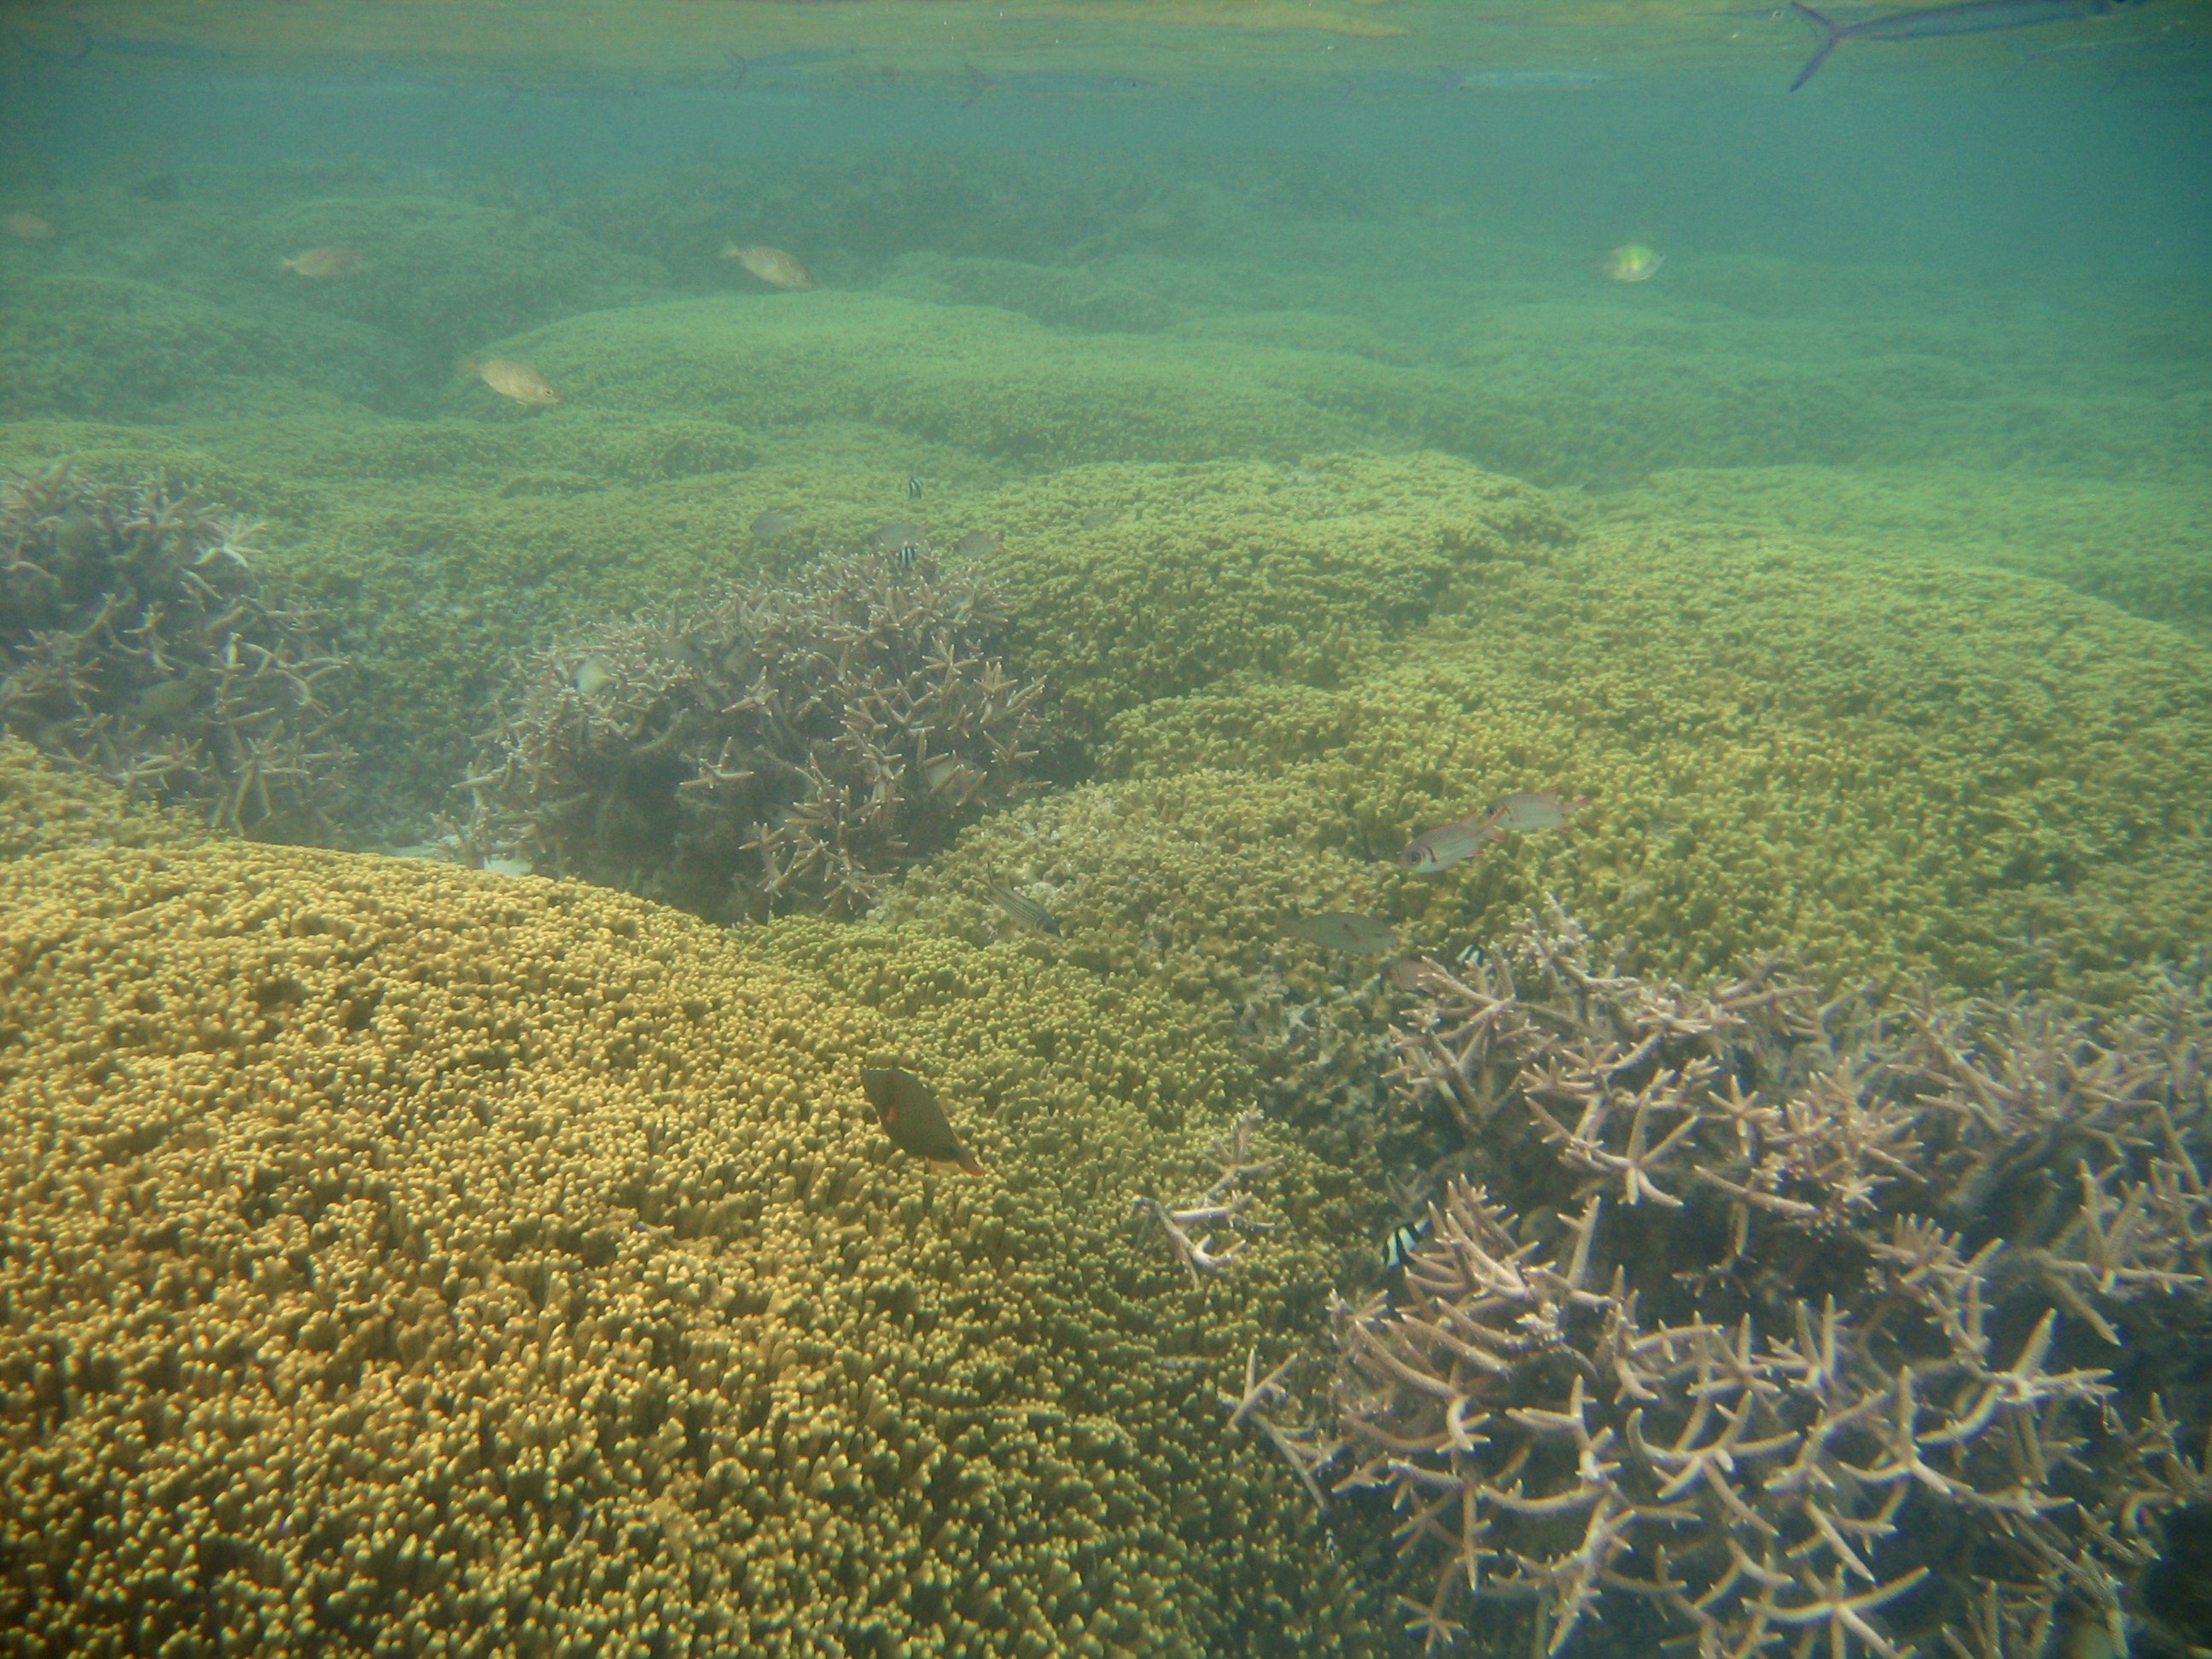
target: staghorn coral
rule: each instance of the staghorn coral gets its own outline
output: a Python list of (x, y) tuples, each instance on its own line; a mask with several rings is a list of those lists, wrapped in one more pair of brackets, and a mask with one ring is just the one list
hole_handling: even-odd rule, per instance
[(315, 639), (305, 613), (262, 599), (246, 556), (254, 526), (218, 511), (197, 494), (160, 475), (134, 486), (82, 486), (60, 465), (0, 486), (0, 725), (57, 757), (119, 786), (129, 794), (198, 805), (214, 828), (264, 838), (327, 839), (331, 829), (326, 813), (350, 757), (329, 735), (334, 717), (320, 695), (346, 665)]
[[(87, 848), (0, 865), (0, 1624), (14, 1652), (514, 1655), (616, 1651), (1018, 1659), (1381, 1654), (1388, 1644), (1376, 1600), (1318, 1547), (1295, 1483), (1257, 1479), (1219, 1435), (1212, 1395), (1286, 1303), (1316, 1315), (1327, 1275), (1328, 1173), (1261, 1131), (1257, 1161), (1277, 1159), (1233, 1284), (1192, 1285), (1127, 1214), (1133, 1191), (1173, 1189), (1233, 1126), (1237, 1066), (1173, 1006), (1003, 951), (801, 917), (738, 937), (605, 889), (222, 841), (179, 852)], [(895, 1057), (929, 1073), (994, 1175), (952, 1178), (895, 1153), (864, 1103), (860, 1069)]]
[(1464, 1132), (1474, 1175), (1454, 1175), (1399, 1291), (1335, 1307), (1342, 1486), (1389, 1490), (1418, 1595), (1404, 1598), (1425, 1650), (1452, 1641), (1470, 1601), (1519, 1610), (1484, 1616), (1498, 1650), (1559, 1653), (1582, 1631), (1597, 1650), (1642, 1651), (1671, 1631), (1705, 1655), (1949, 1653), (1972, 1659), (2042, 1653), (2059, 1626), (2122, 1630), (2130, 1584), (2156, 1557), (2161, 1514), (2208, 1491), (2197, 1445), (2212, 1273), (2212, 1120), (2205, 1065), (2212, 1032), (2203, 976), (2165, 981), (2158, 1006), (2100, 1028), (2021, 1004), (1881, 1003), (1863, 993), (1829, 1001), (1771, 962), (1703, 992), (1601, 963), (1582, 932), (1558, 912), (1521, 928), (1508, 952), (1422, 969), (1426, 1006), (1400, 1033), (1400, 1083), (1412, 1100), (1441, 1102)]
[(653, 892), (709, 915), (738, 915), (809, 906), (849, 916), (873, 905), (886, 874), (903, 860), (945, 842), (959, 823), (1018, 789), (1042, 686), (1016, 683), (987, 652), (1001, 621), (995, 592), (970, 574), (896, 556), (833, 559), (782, 588), (741, 587), (606, 628), (542, 658), (532, 681), (465, 784), (474, 801), (467, 836), (477, 852), (512, 850), (553, 869)]

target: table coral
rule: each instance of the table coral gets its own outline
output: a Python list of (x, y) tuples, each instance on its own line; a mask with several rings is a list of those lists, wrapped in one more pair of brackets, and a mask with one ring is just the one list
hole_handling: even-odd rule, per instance
[[(1315, 1314), (1334, 1265), (1328, 1171), (1261, 1131), (1255, 1216), (1269, 1221), (1227, 1279), (1194, 1288), (1127, 1212), (1133, 1194), (1202, 1182), (1234, 1114), (1241, 1069), (1172, 1005), (1000, 949), (800, 919), (737, 939), (669, 910), (576, 884), (231, 842), (191, 849), (57, 851), (0, 866), (0, 1284), (10, 1316), (0, 1335), (0, 1620), (27, 1655), (155, 1646), (176, 1655), (644, 1651), (799, 1656), (831, 1641), (886, 1656), (1379, 1654), (1386, 1644), (1372, 1599), (1318, 1554), (1296, 1480), (1222, 1437), (1213, 1399), (1288, 1309)], [(874, 1127), (858, 1077), (886, 1062), (929, 1075), (991, 1176), (952, 1176), (902, 1157)]]
[(1408, 1098), (1442, 1101), (1462, 1128), (1468, 1177), (1455, 1177), (1395, 1288), (1335, 1310), (1344, 1487), (1387, 1488), (1419, 1594), (1406, 1598), (1425, 1652), (1449, 1643), (1465, 1601), (1503, 1603), (1482, 1625), (1489, 1650), (1556, 1653), (1598, 1625), (1589, 1645), (1643, 1651), (1672, 1628), (1705, 1652), (1900, 1656), (1911, 1632), (1972, 1659), (2045, 1651), (2054, 1629), (2121, 1632), (2131, 1583), (2157, 1556), (2163, 1514), (2207, 1496), (2202, 1375), (2212, 1319), (2212, 1112), (2203, 1060), (2212, 1028), (2202, 975), (2170, 979), (2151, 1012), (2099, 1026), (2022, 1004), (1955, 1006), (1822, 994), (1767, 962), (1705, 990), (1630, 972), (1559, 913), (1523, 926), (1508, 949), (1421, 969), (1422, 1006), (1399, 1034)]
[(647, 890), (709, 915), (741, 915), (814, 904), (848, 916), (867, 909), (896, 864), (944, 843), (955, 827), (1019, 790), (1042, 686), (1017, 683), (989, 652), (1003, 619), (996, 591), (966, 570), (941, 571), (924, 549), (827, 562), (783, 588), (729, 588), (603, 629), (545, 655), (464, 783), (474, 803), (466, 836), (478, 854), (514, 852), (554, 870)]
[(313, 635), (311, 617), (262, 595), (249, 543), (255, 528), (165, 476), (130, 486), (84, 486), (58, 467), (0, 484), (0, 726), (134, 794), (198, 804), (214, 828), (267, 838), (325, 839), (331, 833), (328, 813), (350, 756), (330, 737), (336, 715), (325, 702), (346, 665)]

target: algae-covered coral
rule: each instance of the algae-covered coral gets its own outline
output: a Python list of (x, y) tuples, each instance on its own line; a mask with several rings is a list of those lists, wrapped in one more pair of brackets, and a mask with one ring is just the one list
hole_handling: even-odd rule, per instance
[(1020, 785), (1042, 686), (1016, 682), (990, 652), (1004, 620), (997, 592), (966, 570), (939, 571), (933, 556), (914, 550), (825, 562), (785, 587), (727, 590), (590, 634), (545, 657), (465, 782), (474, 804), (467, 836), (477, 851), (514, 851), (556, 870), (641, 889), (711, 915), (739, 915), (812, 903), (844, 915), (867, 910), (893, 867), (943, 845), (957, 825), (1009, 797)]
[(2125, 1640), (2132, 1583), (2158, 1555), (2163, 1516), (2212, 1493), (2197, 1434), (2212, 1301), (2212, 1110), (2203, 1061), (2209, 1020), (2201, 979), (2169, 980), (2144, 1016), (2096, 1027), (2025, 1006), (1889, 1006), (1857, 996), (1832, 1000), (1768, 964), (1703, 992), (1629, 972), (1558, 915), (1454, 970), (1425, 963), (1422, 1006), (1400, 1035), (1407, 1093), (1448, 1104), (1480, 1183), (1455, 1179), (1395, 1288), (1334, 1310), (1346, 1486), (1389, 1488), (1417, 1592), (1406, 1598), (1425, 1653), (1452, 1644), (1464, 1606), (1484, 1650), (1561, 1652), (1582, 1628), (1635, 1651), (1680, 1633), (1708, 1651), (1896, 1655), (1922, 1639), (1971, 1659)]
[[(233, 842), (176, 851), (58, 851), (0, 866), (6, 1021), (0, 1028), (0, 1270), (11, 1316), (0, 1338), (0, 1617), (29, 1654), (142, 1644), (176, 1653), (579, 1652), (613, 1638), (664, 1651), (1002, 1656), (1380, 1651), (1373, 1599), (1316, 1552), (1302, 1496), (1221, 1439), (1213, 1396), (1279, 1308), (1315, 1310), (1333, 1269), (1328, 1174), (1276, 1144), (1255, 1218), (1274, 1224), (1226, 1279), (1194, 1289), (1127, 1214), (1131, 1194), (1188, 1182), (1229, 1121), (1238, 1068), (1173, 1007), (1000, 951), (806, 922), (778, 932), (779, 966), (685, 917), (600, 889)], [(894, 1152), (862, 1103), (860, 1068), (891, 1061), (933, 1076), (988, 1177), (937, 1174)]]
[(331, 736), (335, 717), (325, 698), (345, 663), (313, 635), (306, 615), (263, 597), (249, 557), (252, 527), (165, 477), (127, 486), (83, 486), (60, 466), (0, 485), (0, 727), (133, 793), (199, 805), (214, 827), (264, 836), (315, 840), (331, 833), (327, 814), (350, 756)]

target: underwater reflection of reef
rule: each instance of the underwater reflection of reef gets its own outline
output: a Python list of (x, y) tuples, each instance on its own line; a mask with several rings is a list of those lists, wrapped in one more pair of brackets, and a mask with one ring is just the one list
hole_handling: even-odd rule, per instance
[(1002, 620), (996, 594), (974, 576), (893, 556), (832, 560), (785, 589), (732, 588), (697, 605), (609, 626), (545, 657), (466, 785), (475, 803), (466, 837), (476, 854), (512, 853), (544, 866), (635, 889), (713, 916), (813, 908), (848, 915), (870, 908), (886, 874), (909, 856), (941, 847), (957, 826), (1019, 787), (1042, 686), (1017, 684), (988, 653)]
[(331, 736), (334, 716), (320, 695), (346, 664), (316, 638), (304, 612), (263, 599), (251, 562), (252, 526), (162, 475), (131, 486), (87, 486), (62, 466), (0, 483), (0, 728), (135, 795), (199, 807), (213, 827), (266, 839), (325, 840), (332, 835), (328, 812), (351, 756)]
[(1647, 1651), (1669, 1634), (1693, 1638), (1701, 1654), (1953, 1652), (1963, 1659), (2124, 1650), (2126, 1624), (2144, 1611), (2178, 1626), (2202, 1612), (2200, 1595), (2157, 1559), (2203, 1553), (2204, 1362), (2212, 1284), (2212, 1125), (2203, 1060), (2212, 1029), (2203, 973), (2159, 980), (2137, 1018), (2091, 1025), (2020, 1003), (1887, 1001), (1856, 993), (1830, 1000), (1769, 962), (1705, 991), (1626, 971), (1558, 912), (1523, 927), (1507, 951), (1421, 969), (1424, 1005), (1398, 1038), (1407, 1096), (1441, 1100), (1469, 1142), (1395, 1290), (1334, 1310), (1344, 1487), (1387, 1490), (1398, 1513), (1411, 1627), (1431, 1650), (1480, 1625), (1504, 1651)]

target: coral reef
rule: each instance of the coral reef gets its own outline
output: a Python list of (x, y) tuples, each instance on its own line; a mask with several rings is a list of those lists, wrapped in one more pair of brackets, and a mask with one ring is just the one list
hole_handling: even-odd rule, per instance
[(784, 588), (734, 587), (604, 629), (546, 655), (464, 785), (474, 800), (466, 837), (477, 853), (510, 853), (549, 868), (649, 892), (713, 915), (739, 915), (814, 906), (846, 916), (870, 908), (890, 869), (948, 841), (957, 825), (1019, 789), (1041, 685), (1018, 684), (988, 652), (1002, 620), (996, 592), (974, 574), (896, 556), (829, 560)]
[(144, 802), (132, 803), (112, 784), (51, 760), (22, 739), (0, 735), (0, 861), (74, 847), (182, 845), (206, 838), (207, 830), (184, 809), (155, 810)]
[(163, 476), (131, 486), (87, 487), (62, 466), (0, 483), (0, 727), (137, 795), (199, 804), (213, 827), (265, 838), (323, 840), (331, 830), (327, 813), (350, 757), (330, 738), (334, 715), (322, 697), (345, 665), (317, 639), (306, 613), (263, 598), (248, 556), (254, 528)]
[(1498, 559), (1472, 572), (1463, 607), (1395, 642), (1333, 688), (1231, 682), (1128, 711), (1114, 722), (1102, 768), (1145, 783), (1213, 771), (1233, 798), (1239, 773), (1272, 786), (1237, 812), (1246, 860), (1267, 860), (1256, 838), (1286, 839), (1387, 861), (1416, 833), (1514, 788), (1563, 788), (1599, 798), (1569, 836), (1531, 837), (1433, 878), (1376, 873), (1381, 910), (1425, 947), (1498, 937), (1547, 889), (1607, 933), (1644, 940), (1670, 970), (1706, 974), (1757, 951), (1785, 946), (1836, 975), (1928, 970), (1965, 991), (2041, 988), (2109, 1008), (2136, 994), (2131, 964), (2185, 952), (2212, 933), (2212, 893), (2202, 878), (2212, 817), (2212, 653), (2166, 629), (2049, 585), (1980, 569), (1891, 566), (1772, 542), (1606, 531), (1540, 556)]
[(1770, 961), (1704, 990), (1626, 971), (1559, 912), (1522, 926), (1505, 951), (1421, 969), (1425, 1006), (1398, 1037), (1407, 1098), (1443, 1103), (1467, 1145), (1399, 1287), (1335, 1309), (1342, 1486), (1387, 1489), (1418, 1595), (1405, 1599), (1427, 1650), (1450, 1642), (1470, 1601), (1491, 1651), (1559, 1653), (1583, 1631), (1594, 1650), (1642, 1652), (1671, 1632), (1706, 1655), (1899, 1655), (1944, 1644), (1964, 1659), (2045, 1653), (2056, 1629), (2099, 1631), (2117, 1651), (2134, 1581), (2156, 1557), (2162, 1514), (2212, 1492), (2202, 1457), (2212, 1279), (2211, 1013), (2203, 972), (2166, 979), (2154, 1008), (2099, 1026), (2018, 1002), (1952, 1005), (1855, 993), (1829, 1000)]
[[(190, 849), (84, 848), (0, 866), (0, 1623), (27, 1656), (162, 1645), (174, 1655), (649, 1651), (818, 1656), (825, 1638), (890, 1659), (1383, 1654), (1386, 1607), (1322, 1550), (1297, 1484), (1221, 1437), (1213, 1400), (1255, 1346), (1317, 1321), (1346, 1211), (1340, 1182), (1263, 1127), (1252, 1143), (1255, 1237), (1231, 1276), (1194, 1286), (1128, 1209), (1136, 1192), (1182, 1190), (1233, 1127), (1239, 1068), (1176, 1004), (1001, 950), (805, 917), (736, 935), (602, 888), (227, 840)], [(860, 1071), (892, 1062), (929, 1074), (991, 1175), (945, 1175), (896, 1153), (864, 1101)]]

